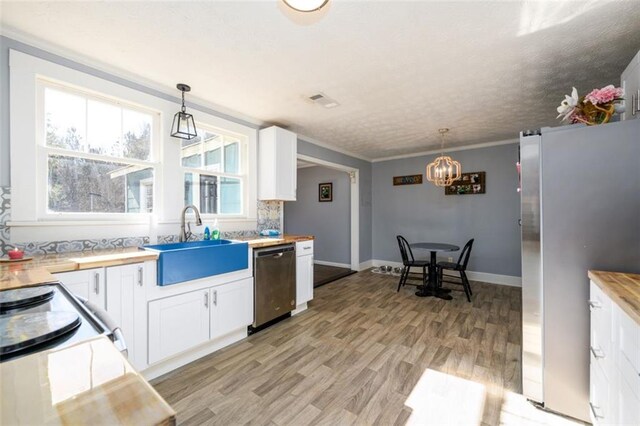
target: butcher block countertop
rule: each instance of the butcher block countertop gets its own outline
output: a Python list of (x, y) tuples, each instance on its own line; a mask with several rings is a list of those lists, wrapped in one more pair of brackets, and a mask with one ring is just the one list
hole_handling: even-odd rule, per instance
[[(143, 250), (136, 247), (92, 251), (42, 255), (36, 255), (33, 260), (21, 262), (7, 263), (0, 264), (0, 290), (10, 289), (39, 284), (56, 280), (52, 273), (56, 273), (128, 264), (157, 259), (157, 253)], [(280, 237), (268, 237), (254, 236), (238, 238), (233, 240), (247, 242), (251, 248), (260, 248), (304, 241), (313, 240), (314, 236), (296, 235), (284, 235)]]
[(590, 270), (588, 273), (589, 278), (609, 296), (628, 315), (640, 326), (640, 274), (622, 273)]
[(175, 425), (175, 412), (153, 388), (140, 376), (107, 338), (100, 336), (65, 348), (48, 350), (0, 364), (0, 384), (1, 394), (0, 425), (74, 425), (78, 424), (109, 425), (125, 424), (138, 425)]
[(259, 236), (236, 238), (233, 240), (247, 242), (251, 248), (261, 248), (280, 245), (312, 240), (314, 239), (314, 236), (306, 235), (294, 235), (286, 234), (279, 237), (265, 237)]

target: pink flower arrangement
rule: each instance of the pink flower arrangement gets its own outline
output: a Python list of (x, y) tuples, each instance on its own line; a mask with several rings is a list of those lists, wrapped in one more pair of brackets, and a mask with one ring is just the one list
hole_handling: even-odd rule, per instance
[(625, 91), (621, 88), (617, 88), (612, 85), (609, 85), (600, 89), (594, 89), (590, 93), (583, 97), (579, 97), (576, 88), (573, 88), (571, 96), (565, 94), (565, 98), (557, 109), (559, 114), (557, 118), (562, 118), (563, 121), (574, 123), (583, 123), (589, 125), (594, 125), (607, 123), (615, 113), (623, 112), (623, 107), (617, 104), (624, 99), (622, 97)]
[(617, 88), (612, 85), (609, 85), (601, 89), (595, 89), (585, 96), (585, 101), (591, 102), (594, 105), (599, 105), (608, 103), (622, 98), (624, 91), (622, 88)]

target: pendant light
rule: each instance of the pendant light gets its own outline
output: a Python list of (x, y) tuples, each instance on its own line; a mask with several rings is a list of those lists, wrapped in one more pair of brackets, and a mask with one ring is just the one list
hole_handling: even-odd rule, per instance
[(299, 12), (312, 12), (316, 11), (320, 9), (327, 4), (329, 0), (283, 0), (284, 3), (289, 7)]
[(437, 186), (444, 187), (451, 185), (455, 181), (461, 178), (461, 166), (459, 162), (454, 160), (450, 157), (444, 155), (444, 144), (445, 134), (450, 130), (447, 128), (443, 128), (438, 130), (441, 136), (441, 146), (442, 154), (432, 162), (428, 164), (426, 170), (427, 180)]
[(193, 115), (186, 112), (184, 96), (185, 92), (189, 92), (191, 90), (190, 86), (183, 84), (177, 84), (176, 88), (182, 92), (182, 103), (181, 110), (175, 114), (172, 125), (171, 136), (187, 140), (197, 137), (197, 133)]

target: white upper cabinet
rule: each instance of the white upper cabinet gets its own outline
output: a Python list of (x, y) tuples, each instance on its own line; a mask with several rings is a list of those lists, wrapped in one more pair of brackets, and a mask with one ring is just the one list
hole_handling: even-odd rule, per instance
[(636, 119), (640, 118), (640, 50), (634, 57), (621, 76), (621, 87), (625, 90), (624, 99), (625, 111), (621, 116), (621, 120)]
[(259, 174), (258, 189), (258, 199), (263, 200), (296, 201), (297, 175), (297, 134), (279, 127), (273, 126), (268, 128), (260, 130), (258, 148), (258, 169)]

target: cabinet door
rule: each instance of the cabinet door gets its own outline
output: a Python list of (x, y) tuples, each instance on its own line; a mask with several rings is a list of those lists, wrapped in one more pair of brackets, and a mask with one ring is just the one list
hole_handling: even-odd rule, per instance
[(191, 292), (153, 301), (148, 303), (149, 315), (149, 363), (152, 364), (206, 342), (209, 338), (209, 313), (210, 297), (209, 290)]
[(73, 293), (88, 300), (104, 310), (105, 306), (104, 271), (102, 268), (84, 270), (60, 273), (54, 275)]
[(639, 51), (622, 74), (621, 79), (621, 86), (625, 91), (623, 104), (625, 107), (625, 111), (621, 117), (622, 120), (631, 119), (640, 119), (640, 53)]
[(129, 361), (138, 369), (146, 368), (146, 305), (144, 285), (144, 263), (106, 268), (106, 311), (114, 322), (121, 327), (128, 350)]
[(277, 136), (276, 178), (277, 198), (283, 200), (296, 201), (297, 174), (297, 136), (293, 133), (282, 129), (278, 129)]
[(296, 273), (296, 300), (297, 306), (307, 302), (313, 298), (313, 255), (297, 256)]
[(211, 339), (216, 338), (238, 329), (245, 328), (253, 322), (253, 279), (249, 278), (218, 286), (210, 289), (211, 293), (212, 306), (211, 313)]

